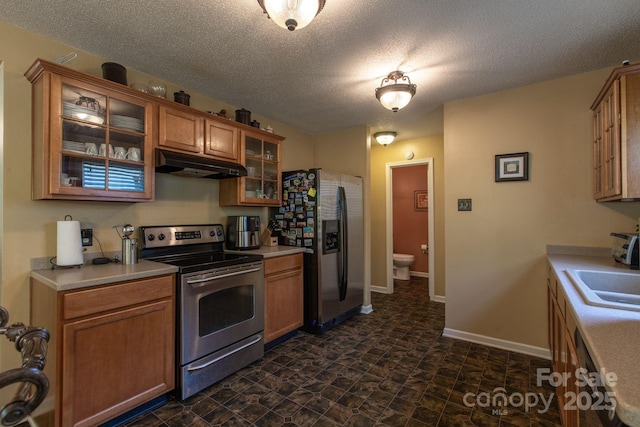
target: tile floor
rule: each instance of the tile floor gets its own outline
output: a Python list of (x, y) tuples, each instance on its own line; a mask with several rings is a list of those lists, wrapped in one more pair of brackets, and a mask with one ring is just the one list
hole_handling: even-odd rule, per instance
[[(426, 279), (413, 278), (408, 282), (397, 282), (394, 295), (373, 293), (372, 297), (373, 313), (354, 317), (338, 327), (320, 336), (300, 332), (289, 340), (267, 351), (264, 358), (185, 401), (171, 401), (156, 409), (129, 422), (126, 426), (292, 426), (554, 426), (561, 425), (555, 398), (546, 412), (542, 403), (526, 411), (520, 396), (551, 396), (553, 391), (550, 387), (536, 385), (536, 368), (551, 366), (546, 360), (440, 336), (444, 326), (445, 305), (429, 301)], [(510, 406), (491, 406), (490, 400), (501, 393), (507, 397)]]

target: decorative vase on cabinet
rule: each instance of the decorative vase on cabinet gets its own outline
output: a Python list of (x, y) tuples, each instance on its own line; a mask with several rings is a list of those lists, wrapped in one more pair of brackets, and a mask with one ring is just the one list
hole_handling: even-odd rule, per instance
[(154, 130), (153, 113), (155, 106), (144, 98), (135, 96), (136, 90), (97, 77), (84, 74), (44, 60), (37, 60), (25, 75), (32, 84), (33, 110), (33, 156), (32, 199), (39, 199), (146, 201), (153, 200), (153, 174), (151, 150)]

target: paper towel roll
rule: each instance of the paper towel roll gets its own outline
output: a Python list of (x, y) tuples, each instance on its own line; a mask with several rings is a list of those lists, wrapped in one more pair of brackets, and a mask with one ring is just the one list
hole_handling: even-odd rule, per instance
[(83, 260), (81, 234), (80, 224), (79, 221), (57, 221), (57, 247), (56, 264), (62, 266), (70, 266), (83, 264)]

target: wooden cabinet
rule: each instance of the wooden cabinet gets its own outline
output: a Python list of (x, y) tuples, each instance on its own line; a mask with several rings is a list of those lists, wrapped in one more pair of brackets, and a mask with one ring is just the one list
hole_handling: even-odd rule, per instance
[(158, 146), (184, 152), (201, 155), (205, 157), (209, 156), (230, 162), (240, 163), (240, 149), (239, 128), (227, 119), (215, 117), (210, 114), (198, 112), (187, 107), (159, 105), (159, 131)]
[(201, 117), (191, 112), (175, 108), (171, 108), (164, 106), (159, 106), (159, 137), (158, 146), (194, 153), (202, 153), (203, 137), (204, 130)]
[(567, 303), (565, 294), (559, 281), (552, 268), (549, 267), (549, 273), (547, 281), (549, 333), (549, 341), (552, 364), (555, 379), (561, 378), (556, 374), (563, 375), (564, 380), (557, 380), (556, 393), (562, 421), (565, 427), (578, 427), (578, 414), (575, 408), (564, 408), (568, 398), (577, 397), (580, 391), (576, 377), (576, 372), (578, 368), (577, 354), (575, 344), (575, 330), (577, 326), (576, 319)]
[(281, 143), (285, 138), (275, 135), (260, 131), (253, 131), (242, 129), (240, 133), (240, 154), (241, 162), (247, 169), (247, 177), (223, 180), (220, 184), (220, 194), (219, 201), (221, 206), (281, 206), (281, 200)]
[(640, 199), (640, 64), (615, 68), (590, 108), (594, 111), (593, 122), (593, 174), (594, 198), (599, 201), (626, 200)]
[(265, 291), (265, 323), (264, 328), (265, 344), (296, 329), (303, 325), (303, 291), (303, 254), (297, 254), (284, 256), (264, 259), (264, 265), (265, 279), (264, 283)]
[(239, 136), (240, 132), (238, 128), (234, 125), (213, 119), (207, 119), (205, 122), (204, 154), (210, 155), (218, 158), (232, 162), (240, 162), (240, 147)]
[(32, 166), (32, 199), (39, 199), (145, 201), (154, 200), (154, 177), (152, 153), (152, 142), (155, 138), (156, 125), (155, 118), (156, 105), (132, 89), (107, 80), (77, 72), (69, 68), (38, 59), (24, 75), (32, 84), (33, 131)]
[(31, 283), (31, 323), (46, 326), (51, 333), (48, 362), (45, 371), (51, 382), (51, 392), (55, 393), (55, 426), (88, 426), (98, 425), (141, 405), (172, 390), (175, 382), (175, 331), (174, 320), (175, 282), (173, 274), (85, 289), (59, 292), (33, 279)]

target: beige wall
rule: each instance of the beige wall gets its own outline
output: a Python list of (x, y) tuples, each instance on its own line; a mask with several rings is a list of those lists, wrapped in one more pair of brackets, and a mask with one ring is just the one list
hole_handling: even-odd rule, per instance
[[(72, 51), (78, 52), (78, 59), (67, 64), (71, 68), (99, 76), (104, 59), (0, 22), (0, 61), (4, 67), (4, 143), (2, 147), (4, 185), (2, 189), (2, 244), (0, 303), (9, 310), (12, 321), (29, 322), (29, 275), (31, 258), (54, 256), (56, 251), (56, 222), (68, 214), (80, 221), (83, 228), (92, 228), (104, 251), (120, 251), (120, 241), (112, 225), (128, 222), (135, 226), (168, 223), (224, 222), (227, 215), (246, 214), (260, 214), (266, 219), (266, 208), (222, 208), (218, 206), (218, 182), (214, 180), (201, 180), (156, 174), (156, 201), (149, 203), (128, 203), (49, 201), (32, 201), (30, 197), (31, 167), (31, 86), (23, 75), (37, 57), (50, 60)], [(313, 137), (253, 112), (252, 116), (264, 126), (271, 125), (276, 133), (286, 137), (283, 146), (283, 167), (288, 168), (307, 168), (313, 166)], [(237, 107), (227, 105), (167, 82), (169, 94), (181, 89), (191, 94), (191, 106), (204, 111), (225, 109), (232, 113)], [(19, 355), (8, 341), (3, 339), (0, 343), (0, 372), (19, 365)], [(127, 75), (129, 83), (150, 81), (150, 76), (128, 69)], [(97, 252), (99, 248), (95, 242), (88, 252)]]
[[(386, 213), (386, 163), (405, 161), (405, 153), (411, 150), (414, 154), (414, 160), (429, 158), (433, 158), (434, 188), (434, 206), (429, 208), (434, 210), (434, 242), (435, 248), (430, 248), (430, 255), (434, 257), (434, 267), (435, 273), (434, 294), (441, 297), (445, 296), (444, 212), (443, 201), (445, 196), (444, 167), (444, 136), (440, 133), (432, 136), (408, 140), (398, 140), (385, 147), (375, 143), (371, 147), (371, 230), (372, 252), (371, 256), (372, 274), (372, 286), (387, 287), (386, 238), (386, 226), (387, 222)], [(433, 113), (440, 118), (441, 111)]]
[[(610, 231), (634, 230), (640, 211), (639, 203), (621, 203), (599, 204), (592, 200), (591, 113), (589, 108), (610, 70), (606, 69), (445, 104), (444, 134), (445, 182), (446, 194), (444, 199), (446, 275), (446, 328), (546, 349), (546, 289), (545, 248), (547, 244), (610, 247)], [(494, 156), (501, 153), (530, 152), (530, 179), (526, 182), (494, 183)], [(472, 198), (473, 212), (457, 212), (457, 198)]]

